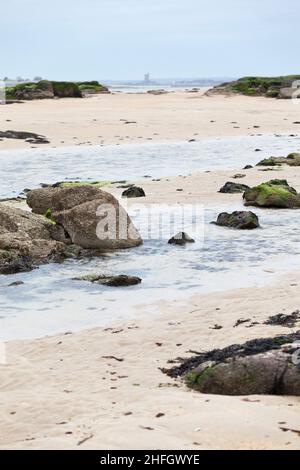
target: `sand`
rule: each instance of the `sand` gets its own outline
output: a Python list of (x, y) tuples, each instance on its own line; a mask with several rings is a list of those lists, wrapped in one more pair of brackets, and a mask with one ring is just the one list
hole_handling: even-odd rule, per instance
[[(267, 396), (227, 397), (204, 395), (189, 391), (181, 381), (172, 380), (162, 373), (160, 368), (171, 366), (168, 361), (191, 356), (190, 350), (206, 351), (255, 338), (290, 333), (291, 329), (263, 325), (267, 318), (278, 313), (290, 313), (299, 308), (300, 298), (299, 286), (300, 272), (292, 272), (279, 279), (277, 272), (267, 271), (265, 285), (204, 295), (198, 295), (181, 302), (160, 302), (159, 314), (146, 316), (141, 308), (135, 320), (73, 334), (62, 334), (30, 341), (13, 341), (6, 344), (7, 363), (0, 365), (0, 449), (266, 449), (300, 449), (300, 398)], [(92, 140), (97, 125), (91, 123), (93, 116), (101, 115), (102, 131), (107, 143), (114, 133), (111, 127), (124, 131), (135, 141), (140, 131), (145, 137), (159, 128), (159, 139), (186, 139), (192, 136), (197, 125), (202, 137), (247, 134), (247, 127), (256, 123), (263, 126), (263, 132), (290, 132), (297, 108), (291, 102), (251, 98), (203, 98), (180, 93), (157, 97), (134, 95), (101, 96), (89, 100), (36, 102), (6, 107), (12, 118), (11, 128), (43, 132), (54, 142), (63, 138), (67, 144), (73, 133)], [(236, 181), (251, 185), (277, 177), (286, 179), (300, 191), (300, 172), (296, 169), (284, 168), (265, 173), (258, 168), (243, 171), (237, 167), (236, 171), (201, 172), (185, 177), (163, 178), (159, 181), (144, 179), (140, 182), (147, 194), (142, 204), (190, 202), (223, 208), (241, 203), (241, 195), (226, 195), (218, 193), (219, 188), (236, 173), (244, 173), (245, 177)], [(248, 329), (246, 323), (234, 329), (236, 320), (249, 318), (260, 324)], [(120, 117), (139, 121), (137, 126), (120, 124)], [(119, 197), (122, 190), (115, 185), (106, 189)], [(237, 120), (243, 129), (234, 130), (228, 122)], [(210, 129), (209, 117), (216, 119), (214, 131)], [(85, 107), (84, 116), (77, 111), (80, 106)], [(62, 119), (66, 124), (59, 126), (54, 121)], [(212, 328), (217, 324), (224, 327), (218, 331)], [(5, 148), (8, 141), (2, 141), (0, 145)], [(151, 299), (145, 298), (145, 304), (151, 304)]]
[[(188, 391), (183, 383), (169, 379), (159, 368), (168, 366), (168, 360), (190, 356), (189, 350), (203, 351), (259, 337), (272, 336), (290, 331), (286, 328), (258, 325), (250, 329), (245, 324), (233, 329), (236, 320), (250, 318), (260, 323), (270, 315), (280, 312), (292, 312), (300, 301), (298, 272), (269, 287), (241, 289), (212, 295), (194, 297), (185, 306), (174, 303), (161, 305), (162, 315), (145, 318), (142, 313), (138, 319), (127, 324), (119, 324), (109, 329), (99, 329), (37, 340), (12, 342), (7, 345), (8, 364), (1, 367), (1, 381), (0, 448), (5, 449), (86, 449), (90, 448), (107, 449), (299, 449), (299, 435), (294, 432), (283, 432), (280, 427), (300, 430), (300, 398), (255, 396), (247, 397), (226, 397), (203, 395)], [(211, 329), (216, 323), (224, 328), (217, 331)], [(111, 355), (118, 359), (108, 359)]]
[[(43, 148), (62, 146), (116, 144), (152, 141), (173, 141), (231, 136), (241, 136), (261, 133), (268, 134), (280, 133), (297, 134), (300, 130), (300, 126), (292, 123), (299, 121), (299, 105), (292, 101), (240, 96), (232, 97), (217, 96), (205, 97), (202, 91), (197, 93), (178, 92), (157, 96), (142, 94), (125, 94), (99, 95), (84, 99), (41, 100), (8, 105), (0, 107), (0, 129), (29, 131), (44, 135), (50, 140), (50, 145), (39, 145)], [(21, 141), (4, 139), (0, 144), (0, 149), (19, 148), (31, 148), (32, 144)]]

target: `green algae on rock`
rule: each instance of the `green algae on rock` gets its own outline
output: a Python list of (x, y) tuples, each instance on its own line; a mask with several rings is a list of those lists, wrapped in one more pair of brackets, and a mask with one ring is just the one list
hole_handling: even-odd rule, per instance
[(300, 208), (300, 194), (297, 193), (295, 189), (289, 186), (286, 180), (271, 180), (271, 181), (264, 183), (245, 191), (243, 198), (245, 207), (246, 206), (267, 207), (272, 208)]

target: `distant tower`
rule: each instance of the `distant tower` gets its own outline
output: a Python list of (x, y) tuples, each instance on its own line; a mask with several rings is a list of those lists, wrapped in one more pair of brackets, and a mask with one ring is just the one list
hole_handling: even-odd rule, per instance
[(148, 84), (149, 82), (150, 84), (150, 76), (149, 72), (145, 74), (144, 77), (144, 83)]

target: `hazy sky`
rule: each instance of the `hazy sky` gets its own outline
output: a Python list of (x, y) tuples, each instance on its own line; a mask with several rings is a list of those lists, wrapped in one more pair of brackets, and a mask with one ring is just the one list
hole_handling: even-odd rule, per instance
[(39, 0), (1, 0), (0, 54), (1, 60), (0, 77), (20, 75), (30, 77), (37, 75), (54, 79), (130, 79), (141, 78), (148, 70), (153, 77), (183, 77), (263, 75), (299, 73), (300, 36), (297, 31), (300, 14), (300, 0), (95, 0), (54, 0), (43, 2)]

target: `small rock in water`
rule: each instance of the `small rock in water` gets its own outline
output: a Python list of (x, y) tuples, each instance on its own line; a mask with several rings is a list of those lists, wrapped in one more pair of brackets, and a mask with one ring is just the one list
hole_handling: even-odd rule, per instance
[(123, 287), (136, 285), (141, 283), (142, 279), (138, 277), (134, 276), (120, 275), (109, 275), (97, 274), (95, 275), (89, 275), (76, 278), (72, 279), (75, 280), (86, 281), (94, 283), (108, 286), (113, 287)]
[(219, 215), (216, 222), (211, 222), (214, 224), (220, 226), (226, 227), (243, 230), (251, 230), (260, 227), (258, 217), (253, 212), (249, 211), (236, 211), (230, 214), (225, 212), (220, 214)]
[(7, 285), (7, 287), (19, 286), (24, 284), (24, 282), (22, 281), (17, 281), (13, 282)]
[(246, 165), (243, 169), (246, 170), (251, 169), (254, 167), (251, 165)]
[(177, 234), (168, 241), (169, 244), (181, 245), (181, 246), (186, 244), (187, 243), (195, 243), (195, 240), (190, 237), (187, 233), (183, 232), (180, 232)]
[(141, 197), (145, 197), (146, 196), (144, 191), (142, 188), (134, 186), (132, 186), (130, 187), (122, 193), (122, 197), (133, 198)]

